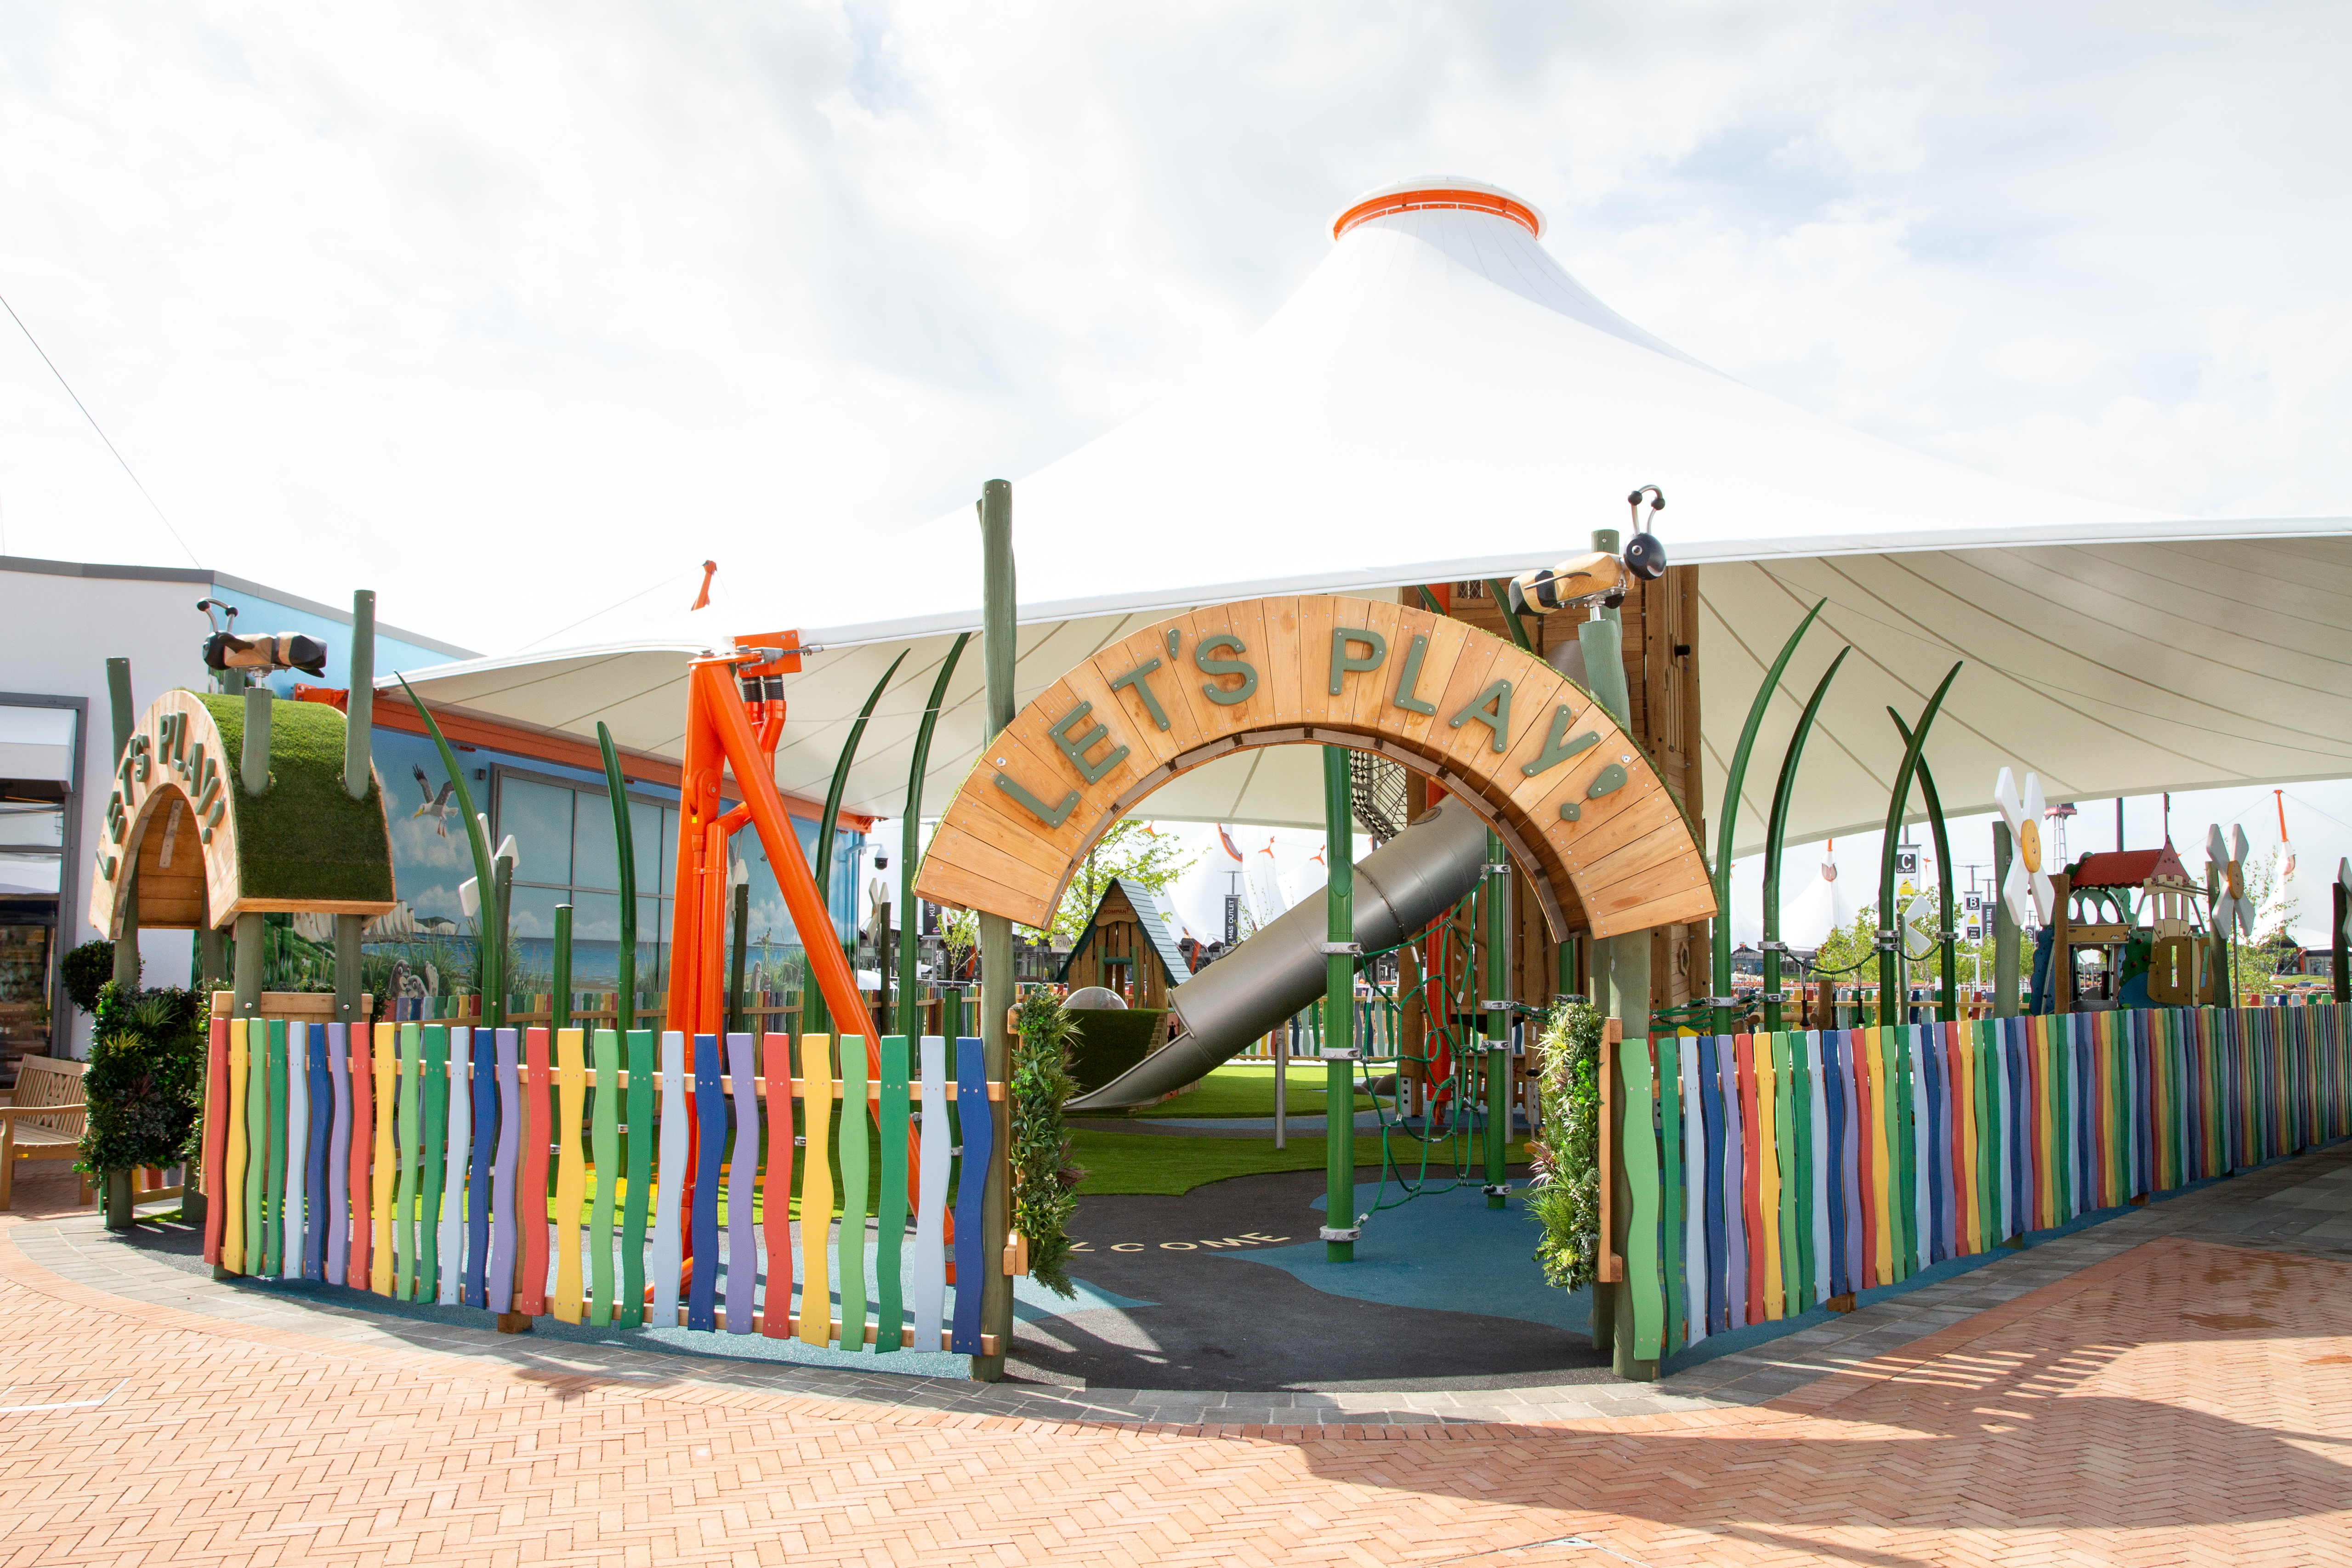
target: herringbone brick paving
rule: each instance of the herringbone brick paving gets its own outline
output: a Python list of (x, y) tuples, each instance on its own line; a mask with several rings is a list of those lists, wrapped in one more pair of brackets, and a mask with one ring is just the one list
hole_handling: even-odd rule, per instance
[(0, 1233), (0, 1406), (77, 1405), (0, 1415), (0, 1563), (2352, 1563), (2352, 1265), (2162, 1237), (1759, 1406), (1531, 1426), (1222, 1427), (1055, 1424), (830, 1400), (672, 1379), (656, 1386), (453, 1354), (361, 1346), (115, 1297), (48, 1273)]

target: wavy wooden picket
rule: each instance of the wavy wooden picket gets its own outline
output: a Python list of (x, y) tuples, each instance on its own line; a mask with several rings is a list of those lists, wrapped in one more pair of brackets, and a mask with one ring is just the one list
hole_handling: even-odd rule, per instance
[[(620, 1327), (678, 1328), (693, 1330), (765, 1334), (856, 1353), (917, 1347), (994, 1355), (1003, 1347), (979, 1326), (985, 1280), (1004, 1261), (982, 1256), (981, 1216), (992, 1179), (1004, 1179), (993, 1109), (1003, 1087), (985, 1080), (979, 1040), (958, 1038), (953, 1079), (941, 1037), (883, 1037), (873, 1078), (864, 1041), (774, 1036), (683, 1037), (642, 1030), (494, 1029), (404, 1020), (364, 1026), (225, 1017), (207, 1039), (205, 1185), (223, 1197), (207, 1217), (205, 1253), (232, 1274), (325, 1280), (403, 1300)], [(948, 1195), (956, 1187), (954, 1310), (948, 1308)], [(933, 1132), (915, 1170), (908, 1143), (917, 1101)], [(803, 1188), (796, 1292), (793, 1228), (795, 1177)], [(868, 1119), (882, 1128), (877, 1152), (868, 1153)], [(835, 1230), (835, 1161), (843, 1216)]]
[(1639, 1215), (1645, 1159), (1657, 1162), (1655, 1221), (1638, 1224), (1625, 1256), (1635, 1292), (1636, 1347), (1647, 1347), (1645, 1309), (1660, 1318), (1659, 1352), (1670, 1355), (1715, 1333), (1800, 1313), (2074, 1220), (2352, 1134), (2352, 1010), (2323, 1005), (2237, 1009), (2159, 1009), (1842, 1030), (1656, 1039), (1638, 1063), (1621, 1057), (1633, 1108), (1647, 1104), (1654, 1134), (1625, 1150)]

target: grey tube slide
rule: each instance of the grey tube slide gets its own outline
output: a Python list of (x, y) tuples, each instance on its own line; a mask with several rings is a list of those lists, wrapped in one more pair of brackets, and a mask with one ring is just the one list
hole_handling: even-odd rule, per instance
[[(1324, 891), (1318, 890), (1229, 953), (1171, 990), (1171, 1004), (1182, 1028), (1177, 1037), (1111, 1082), (1067, 1102), (1071, 1111), (1105, 1110), (1149, 1103), (1202, 1077), (1325, 993), (1327, 967), (1322, 947), (1328, 930)], [(1486, 863), (1487, 829), (1482, 820), (1456, 801), (1447, 801), (1354, 868), (1354, 939), (1367, 950), (1387, 949), (1422, 929), (1471, 891)]]

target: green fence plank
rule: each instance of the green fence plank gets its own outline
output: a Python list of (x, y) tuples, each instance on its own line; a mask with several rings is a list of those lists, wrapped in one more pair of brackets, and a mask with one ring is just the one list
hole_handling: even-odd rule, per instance
[(658, 1069), (656, 1033), (646, 1029), (631, 1029), (626, 1036), (629, 1079), (626, 1094), (626, 1121), (628, 1131), (627, 1187), (623, 1212), (618, 1322), (623, 1327), (639, 1327), (645, 1322), (645, 1246), (658, 1135), (656, 1105), (656, 1076)]
[(862, 1349), (867, 1300), (865, 1259), (866, 1225), (871, 1201), (869, 1163), (866, 1141), (868, 1066), (864, 1038), (845, 1035), (840, 1041), (842, 1099), (838, 1125), (842, 1215), (837, 1240), (836, 1281), (841, 1305), (840, 1349), (853, 1352)]
[(257, 1019), (248, 1024), (248, 1068), (246, 1124), (247, 1143), (244, 1196), (246, 1214), (244, 1238), (246, 1249), (244, 1272), (254, 1277), (269, 1273), (265, 1240), (264, 1201), (270, 1142), (268, 1024)]
[(398, 1050), (398, 1080), (396, 1125), (399, 1165), (393, 1225), (393, 1243), (395, 1253), (394, 1300), (415, 1300), (418, 1258), (415, 1232), (421, 1148), (420, 1130), (421, 1027), (411, 1021), (401, 1026)]
[(1622, 1156), (1632, 1200), (1624, 1262), (1633, 1310), (1634, 1358), (1654, 1361), (1660, 1356), (1664, 1310), (1658, 1238), (1661, 1206), (1657, 1142), (1651, 1131), (1657, 1108), (1648, 1040), (1629, 1037), (1622, 1042), (1617, 1055), (1625, 1100)]
[(909, 1041), (906, 1035), (893, 1035), (881, 1038), (881, 1077), (878, 1105), (881, 1171), (876, 1269), (877, 1332), (876, 1353), (887, 1353), (899, 1350), (903, 1322), (903, 1258), (908, 1206)]
[(417, 1300), (431, 1301), (437, 1300), (440, 1270), (439, 1237), (447, 1163), (448, 1056), (448, 1031), (446, 1026), (435, 1025), (425, 1028), (423, 1044), (421, 1205), (419, 1215)]
[(283, 1020), (270, 1020), (268, 1047), (268, 1156), (263, 1192), (264, 1237), (264, 1266), (259, 1273), (273, 1278), (283, 1274), (284, 1226), (282, 1214), (286, 1175), (288, 1076), (286, 1026)]
[(614, 1194), (621, 1178), (618, 1128), (620, 1041), (615, 1030), (598, 1028), (593, 1037), (595, 1088), (593, 1091), (592, 1148), (596, 1186), (590, 1225), (590, 1323), (604, 1327), (614, 1322)]

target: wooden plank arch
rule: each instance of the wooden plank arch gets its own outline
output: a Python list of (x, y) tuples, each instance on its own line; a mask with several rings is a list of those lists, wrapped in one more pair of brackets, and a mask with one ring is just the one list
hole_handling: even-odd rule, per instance
[(1287, 743), (1337, 744), (1378, 753), (1434, 779), (1492, 825), (1529, 875), (1554, 936), (1613, 934), (1711, 917), (1716, 910), (1705, 858), (1684, 816), (1639, 748), (1583, 689), (1530, 654), (1463, 622), (1398, 604), (1312, 595), (1259, 599), (1204, 608), (1156, 624), (1083, 660), (1022, 710), (977, 758), (932, 837), (915, 889), (929, 900), (1045, 926), (1087, 847), (1169, 779), (1243, 748)]

